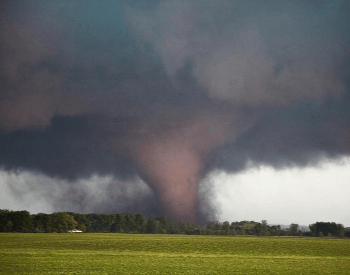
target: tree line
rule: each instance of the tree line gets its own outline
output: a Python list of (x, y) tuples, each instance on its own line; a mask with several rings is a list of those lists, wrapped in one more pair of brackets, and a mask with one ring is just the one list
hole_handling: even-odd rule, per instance
[(138, 233), (153, 234), (177, 234), (200, 235), (229, 235), (233, 236), (238, 235), (275, 236), (308, 236), (321, 237), (325, 236), (342, 237), (350, 237), (350, 231), (347, 231), (342, 224), (337, 224), (333, 222), (319, 222), (309, 225), (310, 232), (305, 232), (301, 231), (298, 224), (292, 224), (287, 228), (283, 228), (279, 225), (268, 225), (266, 220), (259, 222), (252, 221), (228, 222), (209, 221), (205, 226), (201, 226), (181, 221), (177, 224), (171, 221), (165, 216), (160, 216), (156, 217), (152, 215), (148, 218), (141, 214), (128, 213), (106, 214), (82, 214), (70, 212), (63, 212), (48, 214), (43, 213), (35, 214), (31, 214), (27, 211), (20, 211), (0, 210), (0, 232), (48, 233), (64, 233), (70, 230), (77, 229), (86, 232)]

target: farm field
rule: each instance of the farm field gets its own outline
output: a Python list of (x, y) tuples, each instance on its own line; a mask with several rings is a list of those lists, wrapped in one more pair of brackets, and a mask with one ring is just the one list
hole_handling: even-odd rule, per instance
[(116, 234), (107, 233), (99, 234), (44, 234), (2, 233), (0, 237), (0, 274), (349, 274), (350, 268), (350, 239), (314, 238), (271, 237), (234, 237), (212, 236)]

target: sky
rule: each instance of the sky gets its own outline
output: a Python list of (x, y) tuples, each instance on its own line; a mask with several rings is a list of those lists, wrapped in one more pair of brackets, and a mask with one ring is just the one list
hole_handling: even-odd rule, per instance
[[(347, 211), (350, 207), (350, 188), (349, 184), (350, 172), (350, 158), (346, 158), (337, 163), (324, 162), (316, 167), (297, 169), (276, 170), (270, 167), (251, 168), (237, 174), (228, 174), (224, 172), (215, 172), (206, 179), (212, 182), (214, 202), (218, 211), (216, 218), (219, 222), (229, 221), (229, 222), (246, 220), (260, 222), (265, 219), (270, 224), (290, 225), (292, 223), (307, 226), (319, 221), (330, 221), (342, 224), (346, 227), (350, 227), (350, 216)], [(92, 189), (85, 208), (81, 210), (68, 201), (65, 202), (66, 208), (55, 208), (46, 195), (44, 190), (30, 191), (33, 187), (27, 185), (24, 179), (29, 176), (10, 175), (16, 183), (16, 192), (3, 183), (9, 180), (9, 175), (2, 172), (0, 183), (1, 191), (0, 195), (1, 209), (26, 210), (33, 214), (40, 213), (52, 213), (56, 211), (74, 211), (87, 213), (94, 212), (94, 206), (89, 208), (88, 200), (99, 200), (101, 204), (110, 203), (110, 198), (103, 192), (103, 188), (95, 188), (93, 182), (98, 182), (99, 187), (106, 185), (110, 179), (93, 177), (88, 181), (80, 183), (87, 189)], [(120, 192), (124, 198), (132, 198), (132, 190), (118, 191), (119, 194), (115, 194), (113, 199), (120, 199)], [(138, 183), (142, 193), (152, 192), (145, 183)], [(61, 192), (55, 188), (58, 198)], [(16, 196), (13, 194), (20, 191), (20, 195)], [(52, 184), (51, 189), (56, 185)]]
[(277, 171), (270, 167), (253, 168), (234, 175), (230, 175), (221, 172), (212, 176), (215, 183), (215, 192), (217, 203), (220, 207), (221, 212), (219, 215), (219, 221), (239, 221), (243, 220), (256, 221), (267, 220), (269, 224), (274, 224), (289, 225), (292, 223), (307, 226), (316, 222), (325, 221), (330, 221), (342, 224), (348, 228), (350, 224), (350, 216), (345, 209), (350, 209), (350, 204), (349, 200), (350, 192), (349, 182), (350, 170), (350, 159), (346, 158), (339, 163), (334, 163), (324, 162), (315, 167), (286, 169)]
[(175, 222), (181, 220), (203, 224), (209, 220), (267, 220), (272, 224), (297, 222), (306, 225), (318, 221), (335, 221), (349, 226), (348, 179), (350, 147), (350, 18), (348, 1), (276, 1), (142, 0), (94, 1), (90, 0), (52, 1), (37, 0), (29, 2), (4, 0), (1, 5), (0, 28), (0, 208), (17, 210), (23, 207), (31, 212), (47, 212), (62, 211), (106, 213), (129, 212), (167, 216)]

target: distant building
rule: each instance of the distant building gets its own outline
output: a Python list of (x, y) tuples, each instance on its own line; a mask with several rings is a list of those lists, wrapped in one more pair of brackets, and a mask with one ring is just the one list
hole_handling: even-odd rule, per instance
[(82, 231), (75, 229), (71, 230), (70, 229), (69, 233), (82, 233)]

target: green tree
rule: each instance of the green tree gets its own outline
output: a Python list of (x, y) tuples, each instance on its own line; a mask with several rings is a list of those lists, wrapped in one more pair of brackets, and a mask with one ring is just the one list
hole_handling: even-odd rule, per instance
[(259, 223), (258, 223), (254, 226), (255, 234), (255, 235), (260, 236), (262, 235), (262, 225)]
[(133, 213), (126, 213), (125, 215), (126, 231), (124, 232), (132, 233), (136, 233), (137, 231), (137, 226), (135, 218), (135, 214)]
[(140, 233), (146, 233), (147, 227), (147, 218), (141, 214), (137, 214), (136, 213), (135, 220), (137, 227), (137, 232)]
[(225, 221), (224, 223), (223, 221), (222, 228), (224, 235), (229, 235), (230, 231), (230, 225), (228, 221)]
[[(7, 224), (8, 220), (9, 222), (9, 215), (10, 211), (6, 209), (7, 210), (0, 210), (0, 232), (7, 232), (8, 229)], [(11, 227), (13, 226), (12, 224)]]
[(294, 236), (298, 236), (299, 234), (299, 225), (297, 224), (292, 223), (289, 228), (290, 234), (290, 235)]
[(210, 230), (215, 230), (216, 226), (216, 222), (214, 221), (209, 221), (207, 224), (206, 228)]
[(156, 232), (155, 219), (156, 218), (152, 215), (151, 214), (147, 222), (147, 233), (151, 234), (155, 234)]
[(261, 234), (262, 236), (266, 236), (270, 234), (267, 233), (269, 233), (268, 229), (269, 229), (267, 222), (267, 220), (262, 220), (261, 224), (262, 226), (262, 230)]
[(127, 232), (128, 230), (126, 223), (126, 218), (125, 214), (117, 214), (116, 217), (116, 221), (114, 225), (113, 232), (124, 233), (122, 232)]
[(320, 236), (322, 232), (322, 236), (327, 236), (329, 232), (332, 236), (343, 237), (344, 237), (345, 231), (345, 229), (343, 225), (341, 224), (337, 224), (334, 222), (316, 222), (315, 224), (309, 225), (309, 227), (312, 236)]
[(13, 223), (12, 231), (15, 232), (31, 232), (32, 230), (32, 219), (30, 213), (27, 211), (10, 211), (8, 217)]
[(84, 223), (79, 223), (77, 227), (77, 229), (83, 232), (87, 231), (86, 230), (86, 227)]
[(5, 232), (12, 232), (13, 222), (11, 221), (7, 221), (6, 226)]
[(157, 233), (161, 233), (165, 234), (168, 233), (168, 218), (165, 216), (158, 216), (156, 219), (157, 222), (158, 220), (160, 224), (159, 226), (159, 230), (158, 228), (159, 232)]
[(50, 233), (51, 231), (51, 215), (50, 215), (43, 213), (39, 213), (35, 215), (32, 215), (32, 219), (34, 231), (38, 233)]
[(163, 233), (161, 226), (161, 222), (159, 220), (155, 220), (154, 223), (154, 233), (157, 234)]
[(187, 227), (186, 223), (181, 220), (178, 222), (178, 228), (179, 234), (185, 234)]
[(64, 212), (59, 212), (61, 213), (53, 213), (52, 216), (52, 220), (53, 232), (62, 233), (68, 232), (68, 230), (76, 229), (75, 228), (77, 224), (77, 223), (72, 216)]
[(178, 230), (175, 225), (174, 222), (169, 222), (168, 225), (168, 232), (166, 233), (171, 234), (177, 234), (178, 232)]

